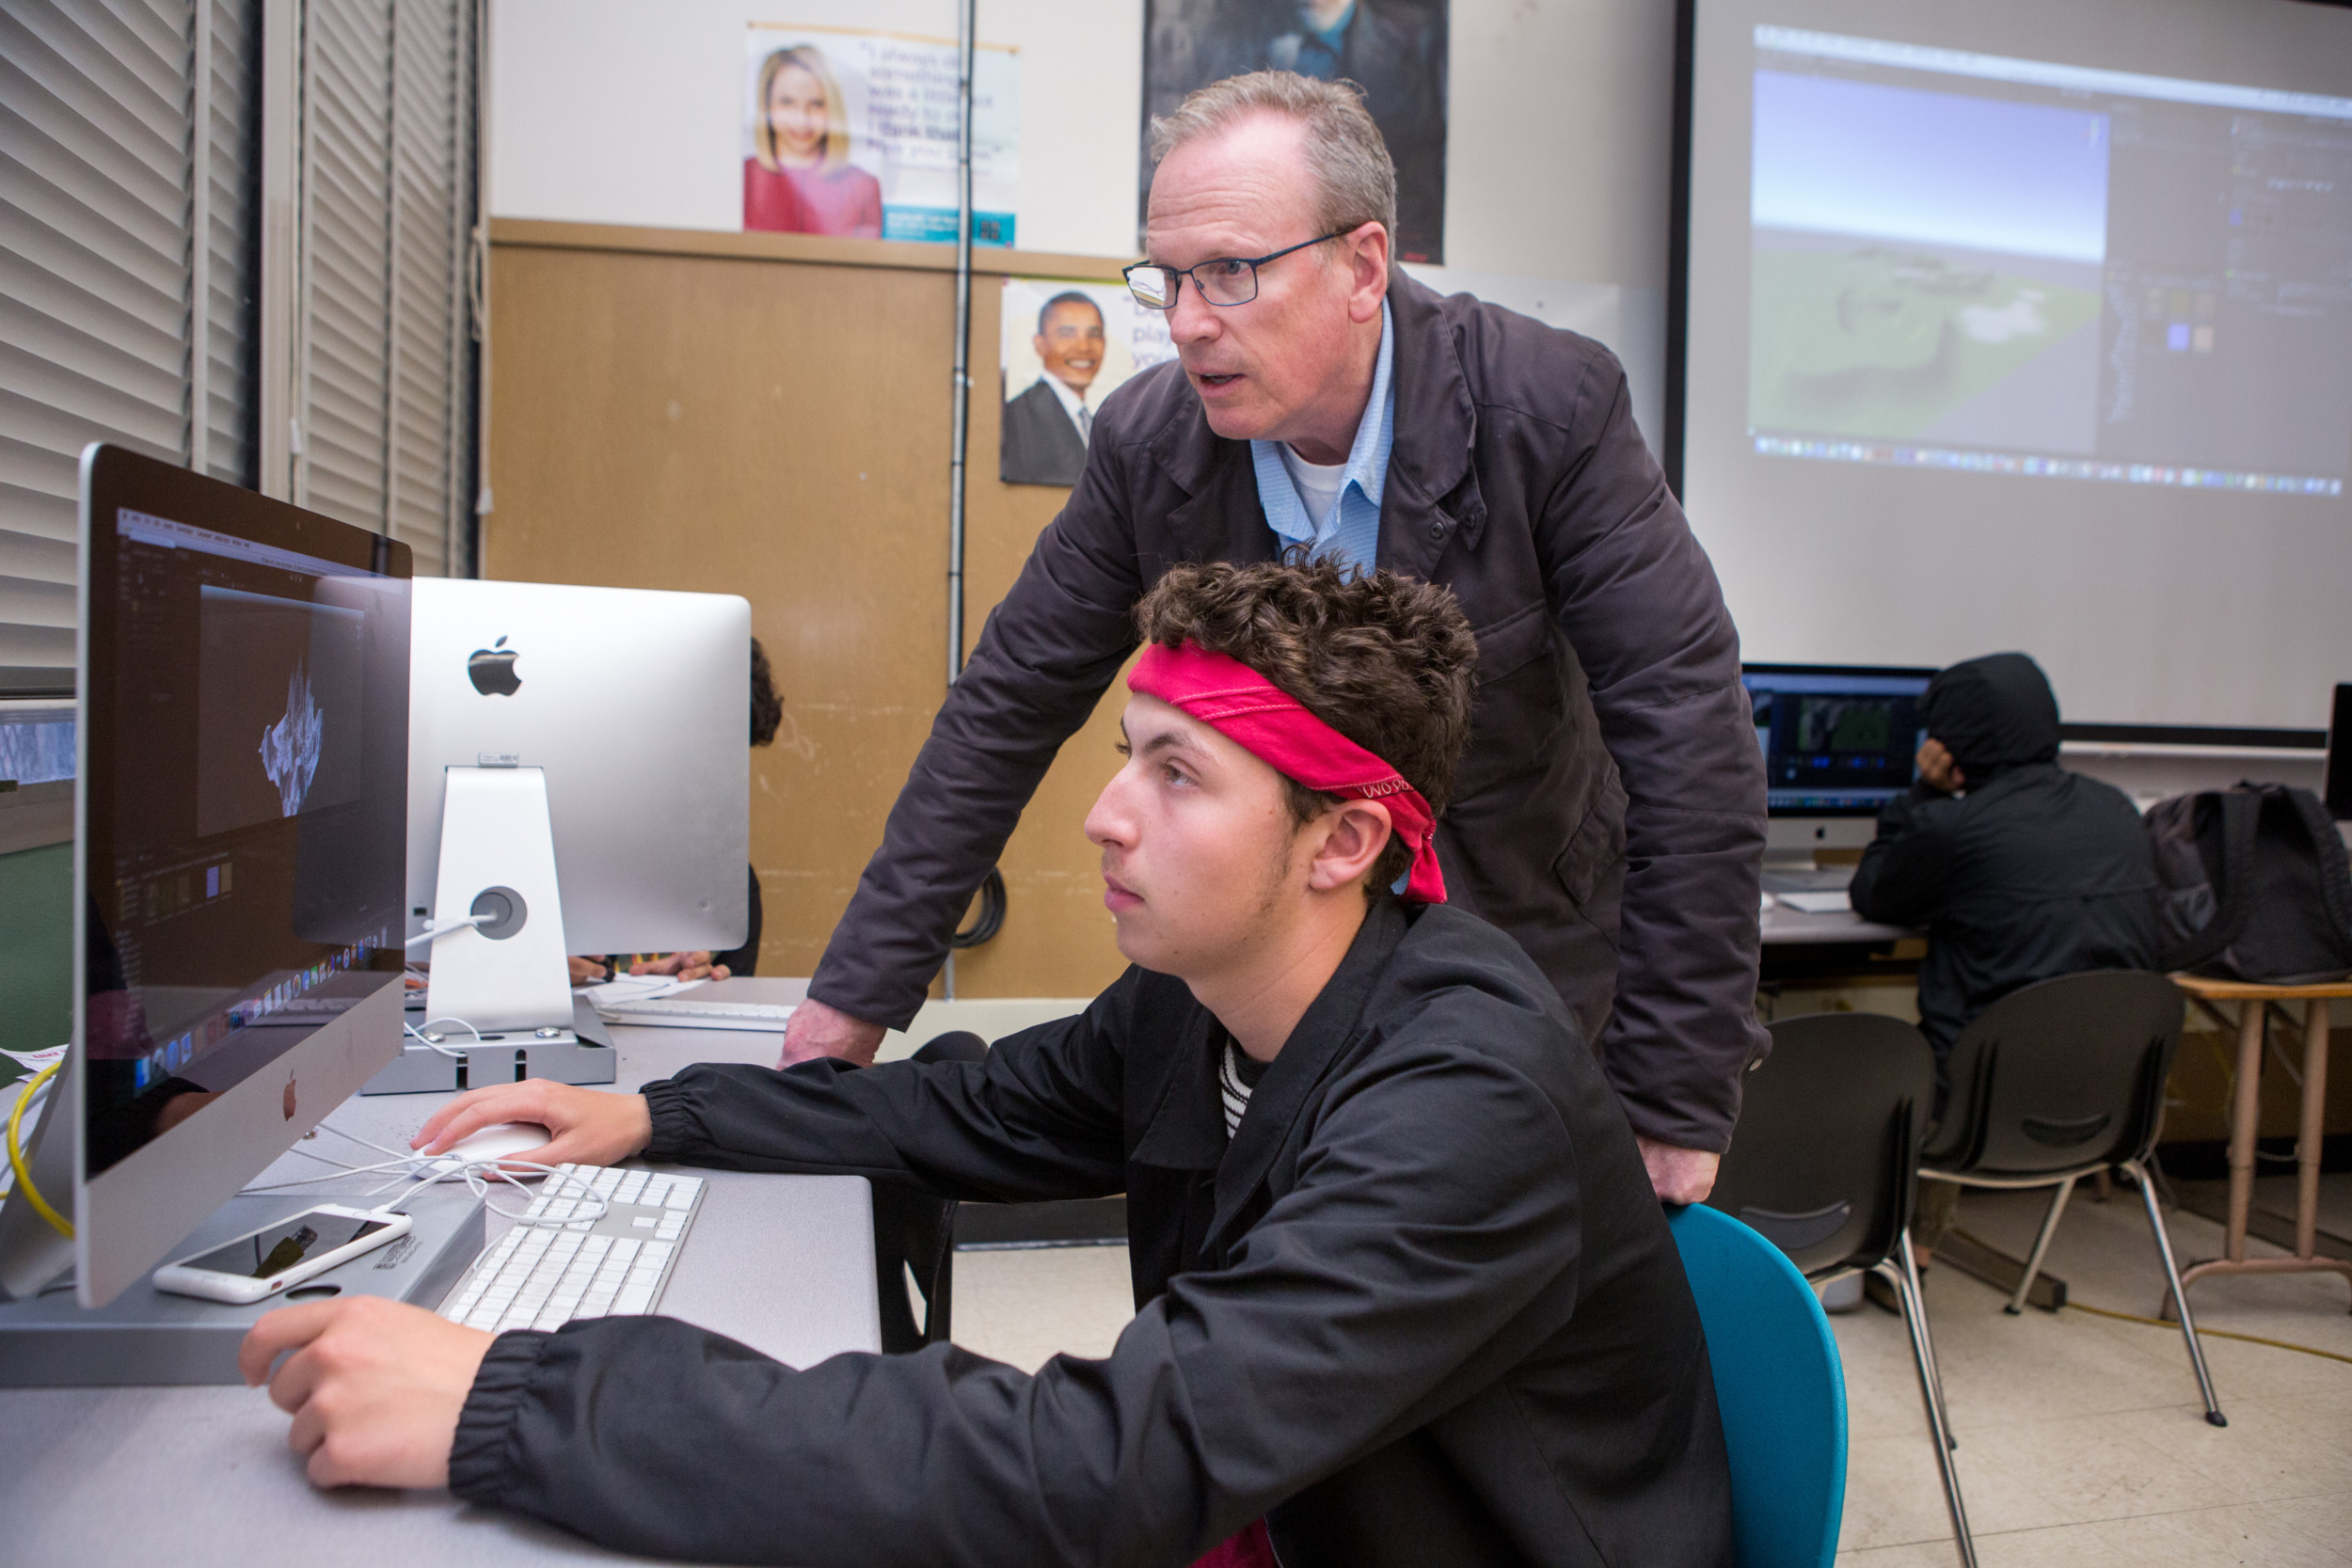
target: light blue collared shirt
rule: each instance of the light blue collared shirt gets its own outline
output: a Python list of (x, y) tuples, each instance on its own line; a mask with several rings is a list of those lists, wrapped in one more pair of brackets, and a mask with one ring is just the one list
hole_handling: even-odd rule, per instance
[(1390, 306), (1383, 300), (1382, 332), (1372, 389), (1344, 468), (1340, 499), (1318, 532), (1283, 462), (1279, 442), (1252, 440), (1250, 445), (1262, 508), (1281, 549), (1308, 544), (1313, 556), (1333, 556), (1343, 565), (1355, 565), (1369, 574), (1376, 563), (1382, 495), (1392, 445), (1394, 408), (1391, 372), (1393, 332)]

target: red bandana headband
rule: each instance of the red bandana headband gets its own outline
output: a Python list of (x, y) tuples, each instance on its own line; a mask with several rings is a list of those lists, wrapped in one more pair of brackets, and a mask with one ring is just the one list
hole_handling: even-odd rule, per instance
[(1343, 798), (1379, 800), (1389, 811), (1394, 833), (1413, 853), (1405, 897), (1414, 902), (1443, 903), (1447, 895), (1433, 842), (1434, 816), (1425, 799), (1384, 760), (1341, 735), (1257, 672), (1232, 658), (1187, 641), (1177, 647), (1155, 643), (1147, 647), (1127, 679), (1131, 690), (1167, 702), (1215, 729), (1285, 775), (1311, 789)]

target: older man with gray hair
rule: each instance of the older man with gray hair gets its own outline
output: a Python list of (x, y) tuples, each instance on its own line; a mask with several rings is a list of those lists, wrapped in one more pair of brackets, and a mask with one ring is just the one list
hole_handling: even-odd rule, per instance
[(1754, 1015), (1765, 785), (1733, 629), (1712, 569), (1634, 426), (1623, 371), (1602, 345), (1462, 295), (1441, 297), (1392, 268), (1395, 180), (1389, 154), (1352, 85), (1261, 71), (1200, 88), (1156, 126), (1145, 261), (1126, 272), (1136, 298), (1165, 311), (1180, 359), (1134, 377), (1098, 411), (1083, 477), (986, 628), (940, 713), (785, 1041), (785, 1063), (828, 1054), (869, 1061), (884, 1029), (910, 1022), (967, 905), (1063, 740), (1082, 724), (1136, 644), (1130, 609), (1174, 562), (1266, 560), (1295, 548), (1450, 587), (1476, 630), (1479, 661), (1470, 749), (1437, 845), (1454, 899), (1511, 933), (1555, 985), (1622, 1100), (1658, 1193), (1675, 1202), (1703, 1198), (1738, 1113), (1742, 1071), (1765, 1046)]

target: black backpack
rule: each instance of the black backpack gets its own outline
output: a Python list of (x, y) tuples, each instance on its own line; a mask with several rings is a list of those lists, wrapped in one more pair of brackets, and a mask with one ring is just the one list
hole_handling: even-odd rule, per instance
[(2177, 796), (2160, 801), (2147, 812), (2161, 889), (2160, 933), (2164, 968), (2256, 983), (2305, 985), (2352, 976), (2352, 866), (2332, 818), (2312, 792), (2284, 785), (2244, 783), (2232, 789)]

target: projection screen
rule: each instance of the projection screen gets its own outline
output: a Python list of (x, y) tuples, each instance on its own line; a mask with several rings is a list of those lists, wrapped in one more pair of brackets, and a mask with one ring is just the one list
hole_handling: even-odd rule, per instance
[(1750, 660), (1932, 666), (2010, 647), (2034, 653), (2051, 673), (2070, 721), (2312, 729), (2325, 725), (2332, 685), (2352, 673), (2352, 10), (2269, 0), (1979, 0), (1965, 7), (1846, 0), (1696, 0), (1685, 19), (1689, 66), (1680, 425), (1667, 434), (1687, 510), (1723, 577)]

